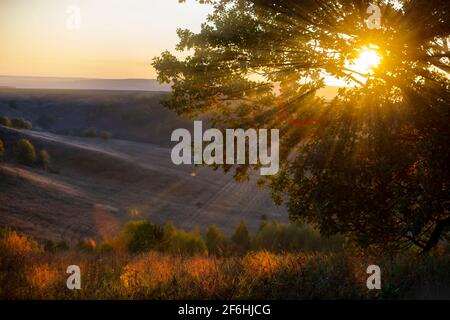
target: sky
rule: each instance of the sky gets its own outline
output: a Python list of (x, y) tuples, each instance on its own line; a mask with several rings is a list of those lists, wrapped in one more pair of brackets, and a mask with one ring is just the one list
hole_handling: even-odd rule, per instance
[(201, 23), (205, 21), (211, 7), (199, 4), (192, 0), (181, 3), (176, 0), (0, 0), (0, 75), (19, 76), (79, 77), (88, 78), (112, 78), (116, 79), (137, 78), (151, 79), (157, 76), (151, 65), (152, 58), (159, 55), (164, 50), (174, 51), (178, 38), (176, 34), (176, 28), (187, 28), (195, 32), (200, 30)]

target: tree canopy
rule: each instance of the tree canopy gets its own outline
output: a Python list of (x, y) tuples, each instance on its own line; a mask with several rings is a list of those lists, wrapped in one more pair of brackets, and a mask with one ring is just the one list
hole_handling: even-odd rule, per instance
[[(291, 218), (317, 226), (324, 235), (345, 234), (362, 245), (398, 249), (413, 244), (428, 252), (448, 233), (450, 222), (449, 197), (450, 15), (450, 4), (447, 0), (372, 1), (350, 0), (325, 1), (317, 0), (211, 0), (206, 2), (215, 8), (198, 33), (180, 29), (177, 50), (189, 52), (183, 60), (169, 52), (164, 52), (153, 61), (159, 81), (172, 84), (172, 93), (162, 102), (171, 110), (194, 117), (205, 116), (218, 128), (280, 128), (280, 173), (265, 179), (278, 203), (286, 202)], [(330, 102), (316, 93), (331, 78), (348, 82)], [(352, 67), (363, 50), (371, 50), (380, 57), (380, 63), (364, 71)], [(365, 21), (368, 17), (367, 8), (372, 2), (381, 8), (381, 25), (379, 29), (370, 29)], [(235, 177), (244, 180), (257, 165), (235, 166)]]

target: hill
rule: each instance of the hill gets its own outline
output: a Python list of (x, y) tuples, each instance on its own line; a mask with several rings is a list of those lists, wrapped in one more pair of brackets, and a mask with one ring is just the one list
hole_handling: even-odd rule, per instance
[[(151, 128), (142, 140), (162, 142), (158, 144), (120, 139), (105, 140), (98, 138), (88, 138), (58, 134), (38, 128), (34, 130), (22, 130), (0, 127), (0, 137), (4, 140), (8, 150), (12, 150), (13, 144), (22, 137), (30, 140), (39, 149), (45, 148), (53, 157), (52, 172), (16, 165), (9, 151), (6, 164), (0, 165), (0, 226), (13, 226), (38, 238), (63, 239), (71, 243), (87, 238), (101, 238), (115, 233), (126, 222), (132, 219), (148, 219), (161, 225), (172, 219), (178, 227), (191, 228), (198, 224), (203, 230), (208, 224), (217, 224), (229, 235), (242, 218), (246, 221), (252, 231), (259, 226), (263, 215), (269, 219), (283, 222), (287, 220), (287, 214), (284, 208), (276, 207), (267, 191), (261, 192), (254, 182), (239, 184), (233, 180), (232, 175), (206, 168), (173, 165), (170, 159), (170, 149), (163, 144), (169, 136), (169, 128), (181, 123), (188, 124), (187, 120), (180, 120), (157, 104), (161, 93), (119, 93), (63, 91), (65, 92), (29, 91), (16, 90), (0, 94), (0, 113), (12, 116), (23, 116), (37, 123), (44, 115), (56, 118), (49, 130), (62, 130), (91, 120), (87, 124), (112, 129), (114, 135), (139, 139), (144, 129), (130, 124), (121, 118), (122, 113), (131, 110), (141, 112), (141, 108), (149, 108), (149, 122), (160, 126)], [(154, 102), (153, 107), (144, 103), (129, 107), (127, 102), (141, 100), (148, 102), (147, 98)], [(105, 111), (99, 102), (108, 98), (113, 101)]]
[(0, 75), (0, 87), (12, 87), (24, 89), (49, 89), (82, 90), (108, 90), (131, 91), (170, 91), (170, 85), (161, 85), (154, 79), (106, 79), (84, 78), (54, 77), (44, 77), (4, 76)]

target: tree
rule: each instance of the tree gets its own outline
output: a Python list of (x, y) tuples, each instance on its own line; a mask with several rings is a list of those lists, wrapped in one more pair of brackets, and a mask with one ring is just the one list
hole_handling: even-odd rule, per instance
[(207, 248), (209, 253), (215, 255), (222, 255), (225, 253), (227, 245), (227, 240), (225, 236), (218, 227), (212, 225), (207, 228), (207, 229), (205, 237), (206, 243)]
[[(449, 198), (449, 163), (450, 49), (450, 2), (441, 0), (431, 1), (375, 1), (382, 11), (381, 29), (369, 29), (366, 23), (369, 1), (340, 0), (329, 2), (314, 0), (210, 0), (215, 9), (198, 33), (180, 29), (177, 50), (191, 52), (182, 61), (168, 51), (153, 60), (159, 82), (172, 83), (172, 92), (162, 103), (178, 113), (192, 116), (207, 115), (213, 125), (219, 128), (280, 128), (280, 172), (264, 181), (272, 188), (275, 201), (281, 204), (285, 199), (291, 219), (315, 225), (325, 235), (344, 234), (361, 245), (393, 250), (415, 245), (425, 251), (430, 251), (450, 228)], [(338, 96), (330, 102), (316, 95), (330, 77), (346, 81), (354, 86), (341, 89)], [(362, 71), (354, 67), (360, 54), (368, 49), (382, 57), (381, 63)], [(240, 179), (258, 166), (241, 165), (236, 167), (236, 177)]]
[(163, 230), (158, 226), (150, 223), (146, 221), (129, 221), (125, 226), (120, 240), (125, 246), (128, 251), (132, 253), (137, 253), (147, 251), (159, 245), (163, 238)]
[(50, 163), (51, 159), (50, 155), (48, 153), (45, 149), (42, 149), (38, 152), (37, 157), (37, 164), (44, 169), (47, 169)]
[(8, 117), (2, 116), (0, 118), (0, 125), (7, 127), (11, 127), (12, 125), (11, 121)]
[(16, 157), (17, 161), (22, 164), (31, 166), (35, 163), (36, 159), (36, 152), (35, 148), (31, 142), (29, 140), (25, 139), (20, 139), (16, 144), (14, 150)]
[(11, 119), (11, 126), (14, 128), (20, 129), (24, 129), (31, 130), (32, 128), (32, 123), (22, 118), (15, 118)]
[(232, 241), (238, 248), (241, 252), (244, 252), (249, 249), (250, 245), (250, 237), (249, 232), (245, 223), (242, 219), (241, 221), (237, 227), (234, 234), (232, 236)]

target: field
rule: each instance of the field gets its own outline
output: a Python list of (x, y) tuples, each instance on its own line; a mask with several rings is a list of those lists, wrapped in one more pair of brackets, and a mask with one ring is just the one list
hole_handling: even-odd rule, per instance
[[(0, 226), (12, 226), (37, 238), (59, 240), (75, 243), (87, 238), (101, 239), (113, 235), (128, 221), (134, 219), (147, 219), (162, 224), (170, 220), (180, 227), (191, 228), (197, 225), (202, 229), (211, 224), (218, 224), (226, 233), (230, 233), (240, 220), (244, 219), (251, 230), (256, 230), (263, 216), (270, 220), (287, 221), (287, 215), (284, 208), (275, 206), (268, 192), (261, 192), (255, 183), (235, 183), (232, 175), (202, 167), (186, 166), (176, 166), (171, 163), (169, 145), (171, 132), (167, 129), (192, 125), (186, 120), (181, 120), (157, 104), (162, 95), (157, 93), (78, 92), (27, 90), (8, 90), (0, 94), (0, 114), (12, 117), (22, 117), (33, 122), (34, 130), (18, 130), (0, 126), (0, 137), (5, 143), (7, 151), (6, 163), (0, 164)], [(49, 171), (14, 163), (11, 151), (15, 142), (21, 138), (29, 139), (37, 148), (45, 148), (53, 158)], [(112, 139), (90, 138), (64, 134), (60, 132), (93, 126), (112, 132)], [(138, 114), (143, 113), (151, 120), (143, 127), (123, 120), (121, 114), (129, 114), (129, 109)], [(51, 116), (55, 119), (54, 124), (46, 129), (39, 127), (39, 119)], [(105, 101), (109, 101), (109, 111), (101, 113), (101, 118), (93, 116), (103, 110)], [(133, 141), (133, 134), (139, 135), (144, 142)], [(124, 105), (123, 100), (130, 101), (129, 105)], [(136, 100), (142, 101), (135, 106)]]
[[(222, 257), (203, 255), (177, 255), (154, 251), (134, 255), (123, 252), (99, 252), (74, 249), (52, 252), (40, 252), (31, 240), (24, 236), (13, 235), (0, 240), (0, 298), (5, 299), (276, 299), (449, 299), (450, 256), (420, 256), (409, 254), (398, 256), (394, 259), (388, 257), (378, 258), (356, 253), (325, 251), (286, 253), (273, 253), (269, 251), (250, 251), (245, 254)], [(366, 283), (367, 278), (366, 267), (375, 262), (383, 269), (383, 285), (381, 290), (367, 290)], [(82, 290), (68, 290), (66, 286), (67, 277), (66, 268), (75, 264), (82, 270), (81, 283)]]

